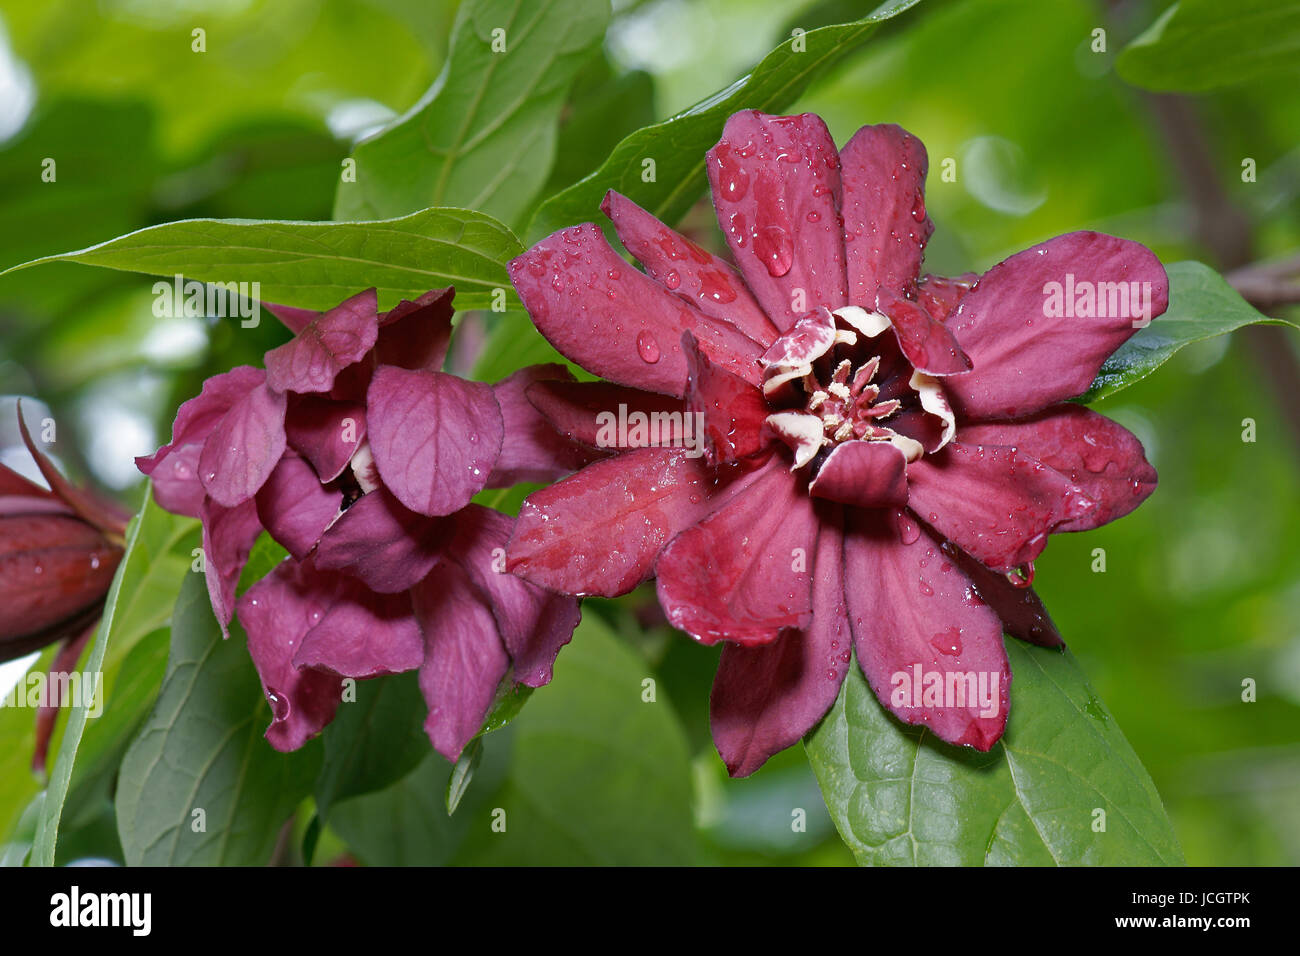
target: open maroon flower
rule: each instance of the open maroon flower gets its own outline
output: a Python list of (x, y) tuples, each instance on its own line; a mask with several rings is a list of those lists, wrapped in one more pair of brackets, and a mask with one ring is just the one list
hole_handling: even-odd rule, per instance
[[(156, 497), (165, 508), (201, 518), (209, 594), (223, 628), (237, 610), (274, 716), (266, 737), (280, 750), (295, 750), (332, 719), (341, 699), (342, 678), (362, 679), (417, 669), (430, 712), (426, 727), (435, 748), (453, 761), (480, 727), (504, 678), (533, 687), (548, 683), (555, 657), (578, 621), (577, 603), (504, 573), (504, 549), (513, 519), (470, 502), (481, 489), (556, 477), (593, 457), (549, 430), (522, 393), (533, 380), (565, 373), (561, 366), (526, 368), (493, 387), (441, 372), (451, 337), (453, 289), (436, 290), (381, 314), (372, 288), (323, 313), (268, 306), (296, 336), (265, 355), (266, 370), (243, 366), (207, 380), (200, 395), (180, 407), (170, 443), (137, 463), (153, 480)], [(251, 549), (264, 529), (291, 555), (235, 602), (236, 586)]]
[[(1155, 255), (1137, 243), (1092, 232), (1066, 234), (1008, 258), (978, 278), (920, 275), (923, 249), (933, 229), (922, 198), (927, 156), (920, 141), (895, 125), (865, 126), (839, 152), (818, 116), (777, 117), (750, 111), (734, 114), (707, 160), (714, 205), (738, 271), (612, 191), (602, 207), (645, 273), (630, 268), (591, 223), (558, 231), (511, 263), (511, 277), (540, 331), (565, 355), (608, 382), (533, 384), (528, 396), (562, 434), (599, 446), (598, 411), (638, 411), (659, 424), (658, 447), (627, 448), (528, 498), (507, 551), (510, 569), (532, 581), (573, 594), (618, 595), (653, 576), (668, 620), (704, 643), (726, 641), (711, 698), (714, 740), (731, 773), (744, 776), (809, 730), (834, 702), (853, 651), (881, 703), (906, 722), (926, 725), (944, 740), (987, 751), (1005, 730), (1010, 676), (1002, 633), (1053, 647), (1062, 641), (1029, 584), (1033, 561), (1053, 532), (1087, 530), (1132, 511), (1154, 488), (1156, 477), (1136, 438), (1118, 424), (1067, 400), (1085, 391), (1110, 353), (1167, 305), (1167, 278)], [(680, 446), (693, 429), (703, 434), (703, 458)]]

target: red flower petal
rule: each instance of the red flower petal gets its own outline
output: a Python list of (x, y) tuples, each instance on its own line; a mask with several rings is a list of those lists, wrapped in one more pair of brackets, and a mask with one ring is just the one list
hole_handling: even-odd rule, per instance
[(642, 448), (594, 463), (572, 476), (530, 495), (524, 502), (507, 549), (508, 570), (536, 583), (566, 594), (619, 596), (648, 578), (662, 547), (679, 532), (702, 519), (745, 481), (720, 484), (703, 459), (690, 459), (679, 449)]
[(918, 276), (925, 246), (934, 228), (926, 212), (923, 192), (928, 163), (926, 151), (920, 140), (895, 124), (863, 126), (841, 150), (844, 232), (847, 257), (849, 301), (870, 310), (881, 290), (905, 297), (912, 293)]
[(1065, 477), (1016, 448), (955, 443), (908, 466), (910, 508), (933, 528), (994, 570), (1012, 570), (1036, 558), (1046, 545), (1048, 533), (1063, 522), (1085, 515), (1095, 504)]
[(1005, 574), (993, 572), (949, 541), (943, 544), (944, 553), (955, 562), (971, 580), (978, 598), (986, 602), (998, 615), (1002, 622), (1004, 632), (1018, 639), (1044, 647), (1063, 647), (1065, 643), (1041, 600), (1031, 587), (1013, 585)]
[(202, 524), (201, 543), (204, 556), (205, 578), (214, 613), (221, 625), (223, 636), (228, 636), (227, 627), (234, 613), (236, 587), (252, 547), (262, 530), (254, 501), (249, 499), (229, 509), (210, 498), (205, 500), (200, 510)]
[(1053, 530), (1060, 532), (1089, 530), (1128, 514), (1155, 490), (1157, 479), (1156, 470), (1147, 462), (1141, 443), (1133, 434), (1113, 420), (1079, 405), (1064, 404), (1051, 407), (1030, 418), (1016, 421), (970, 425), (958, 431), (957, 441), (987, 445), (1012, 446), (1058, 471), (1096, 503), (1096, 507), (1081, 516), (1061, 523)]
[(427, 517), (410, 511), (383, 487), (358, 498), (321, 536), (314, 559), (315, 565), (322, 570), (343, 571), (359, 579), (377, 593), (393, 593), (405, 591), (424, 578), (438, 561), (441, 548), (445, 545), (453, 529), (448, 519)]
[(638, 411), (649, 418), (659, 412), (661, 421), (679, 421), (685, 409), (682, 399), (606, 382), (540, 381), (528, 386), (526, 397), (563, 437), (593, 449), (598, 448), (602, 426), (597, 417), (603, 413), (618, 413), (620, 406), (625, 406), (629, 416)]
[(710, 358), (742, 377), (757, 381), (757, 358), (763, 348), (728, 323), (711, 318), (631, 266), (612, 249), (597, 226), (587, 223), (556, 232), (510, 263), (509, 274), (536, 327), (561, 353), (592, 373), (618, 383), (681, 397), (688, 372), (679, 344), (683, 332), (691, 329)]
[(248, 636), (248, 649), (272, 708), (273, 719), (265, 738), (279, 751), (286, 752), (298, 749), (332, 720), (342, 697), (342, 681), (337, 675), (311, 669), (299, 670), (293, 663), (295, 650), (333, 599), (329, 580), (322, 580), (310, 565), (287, 559), (239, 598), (239, 619)]
[(454, 516), (455, 534), (444, 553), (465, 571), (473, 583), (489, 600), (501, 638), (511, 657), (514, 681), (534, 688), (550, 682), (557, 653), (570, 639), (580, 617), (578, 603), (572, 598), (560, 595), (529, 583), (505, 570), (505, 549), (514, 526), (514, 518), (471, 503)]
[[(1022, 417), (1086, 391), (1105, 360), (1137, 330), (1143, 320), (1163, 314), (1168, 302), (1168, 280), (1160, 261), (1142, 244), (1094, 232), (1076, 232), (1057, 237), (1006, 259), (986, 273), (945, 322), (974, 363), (974, 370), (944, 383), (960, 417), (972, 420)], [(1135, 283), (1138, 294), (1130, 298)]]
[(820, 498), (866, 508), (904, 506), (908, 501), (907, 467), (904, 452), (889, 442), (846, 441), (834, 447), (823, 463), (809, 487), (809, 493)]
[(727, 120), (721, 140), (709, 151), (707, 167), (717, 218), (748, 286), (779, 331), (786, 331), (799, 317), (820, 306), (833, 310), (847, 304), (843, 230), (839, 212), (840, 196), (839, 160), (835, 145), (822, 119), (811, 112), (796, 116), (773, 116), (750, 110), (735, 113)]
[(366, 398), (370, 446), (380, 475), (387, 488), (407, 507), (423, 515), (438, 516), (457, 511), (485, 486), (502, 447), (503, 427), (501, 413), (490, 386), (439, 372), (413, 371), (383, 365), (376, 372)]
[(454, 287), (428, 291), (413, 301), (403, 300), (393, 309), (379, 317), (379, 330), (375, 348), (375, 361), (381, 365), (391, 365), (411, 370), (441, 371), (446, 357), (452, 332)]
[(412, 591), (413, 606), (425, 634), (425, 656), (419, 671), (419, 685), (430, 710), (424, 726), (435, 750), (454, 763), (470, 740), (477, 734), (490, 710), (498, 686), (509, 670), (509, 658), (500, 638), (492, 611), (471, 583), (465, 571), (453, 563), (443, 563)]
[(598, 457), (592, 452), (562, 435), (546, 416), (541, 413), (527, 397), (528, 389), (536, 383), (558, 380), (573, 381), (573, 377), (563, 365), (550, 364), (530, 366), (517, 371), (492, 387), (503, 420), (504, 436), (500, 454), (489, 477), (487, 487), (507, 487), (523, 482), (549, 483), (574, 471)]
[(318, 393), (327, 392), (333, 387), (336, 375), (343, 369), (359, 361), (374, 347), (378, 332), (376, 291), (372, 288), (356, 295), (320, 315), (290, 341), (266, 353), (267, 386), (278, 392)]
[(889, 317), (900, 348), (915, 369), (933, 375), (945, 376), (968, 372), (972, 367), (972, 361), (961, 349), (951, 331), (916, 302), (901, 298), (891, 290), (882, 288), (877, 297), (878, 309)]
[(263, 384), (255, 387), (233, 403), (208, 436), (198, 459), (199, 474), (202, 485), (214, 500), (227, 507), (233, 507), (252, 498), (278, 463), (286, 447), (284, 422), (286, 405), (285, 394), (274, 392)]
[(424, 641), (407, 593), (379, 595), (349, 575), (317, 571), (323, 582), (328, 582), (332, 600), (321, 612), (320, 619), (303, 637), (293, 658), (294, 665), (299, 668), (313, 668), (360, 679), (408, 671), (420, 667), (424, 654)]
[(695, 425), (689, 431), (697, 449), (702, 437), (704, 450), (710, 465), (729, 464), (759, 452), (768, 444), (764, 426), (770, 411), (760, 389), (714, 364), (700, 350), (689, 332), (683, 336), (683, 349), (688, 359), (690, 374), (686, 395), (686, 412), (697, 417), (690, 421), (703, 422), (703, 435), (697, 434)]
[[(905, 723), (927, 726), (944, 741), (987, 751), (1002, 735), (1007, 717), (1011, 676), (1002, 641), (1002, 624), (990, 606), (970, 597), (971, 581), (943, 554), (936, 539), (898, 512), (850, 510), (849, 531), (845, 539), (845, 591), (858, 663), (880, 702)], [(939, 696), (934, 696), (934, 681), (939, 682)]]
[(708, 645), (723, 639), (749, 645), (774, 641), (782, 629), (805, 627), (812, 613), (809, 561), (817, 540), (818, 518), (804, 488), (786, 469), (783, 459), (774, 457), (759, 471), (744, 492), (733, 497), (702, 522), (676, 535), (655, 564), (659, 601), (670, 623)]
[(917, 300), (933, 318), (942, 322), (953, 311), (978, 280), (976, 273), (966, 273), (958, 277), (950, 278), (933, 275), (924, 275), (917, 285), (916, 292)]
[(339, 514), (342, 497), (341, 491), (325, 487), (309, 464), (297, 456), (285, 455), (255, 497), (257, 518), (268, 532), (295, 557), (300, 558), (308, 553)]
[(250, 366), (238, 366), (227, 372), (208, 378), (203, 384), (200, 394), (182, 404), (178, 410), (172, 429), (172, 441), (150, 456), (136, 457), (138, 469), (153, 480), (155, 498), (162, 507), (169, 511), (197, 518), (206, 493), (199, 478), (198, 463), (202, 444), (230, 409), (266, 380), (264, 371)]
[(666, 225), (626, 197), (610, 189), (600, 207), (613, 223), (622, 244), (645, 268), (648, 274), (666, 288), (689, 301), (704, 314), (732, 325), (762, 346), (768, 346), (779, 333), (733, 267)]
[(817, 723), (834, 702), (849, 666), (851, 641), (844, 598), (842, 534), (837, 522), (822, 523), (813, 570), (813, 617), (806, 630), (787, 630), (769, 644), (751, 647), (725, 643), (710, 697), (710, 723), (714, 743), (731, 776), (744, 778), (758, 769), (770, 756), (794, 744)]
[(322, 481), (331, 481), (338, 477), (366, 437), (365, 405), (359, 402), (339, 401), (317, 395), (303, 395), (289, 394), (287, 402), (285, 424), (287, 444), (309, 461)]

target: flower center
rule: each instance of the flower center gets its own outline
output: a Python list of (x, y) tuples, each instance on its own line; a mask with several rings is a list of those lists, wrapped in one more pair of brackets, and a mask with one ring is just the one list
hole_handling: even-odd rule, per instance
[(794, 451), (796, 469), (809, 464), (842, 443), (853, 441), (888, 442), (896, 446), (910, 463), (950, 441), (956, 425), (938, 379), (914, 370), (904, 356), (893, 334), (883, 335), (893, 324), (886, 314), (848, 306), (833, 313), (823, 309), (806, 316), (773, 344), (764, 357), (764, 393), (772, 410), (766, 423)]

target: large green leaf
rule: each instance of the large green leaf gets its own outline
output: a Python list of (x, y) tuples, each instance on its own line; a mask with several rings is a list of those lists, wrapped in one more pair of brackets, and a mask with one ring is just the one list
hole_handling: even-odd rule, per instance
[(347, 798), (384, 789), (409, 774), (430, 752), (430, 742), (423, 729), (427, 707), (420, 692), (415, 671), (356, 683), (356, 701), (345, 701), (323, 735), (324, 761), (315, 789), (317, 812), (326, 819), (334, 804)]
[(421, 101), (393, 125), (355, 148), (356, 181), (339, 183), (334, 214), (340, 219), (381, 218), (403, 215), (422, 207), (452, 205), (481, 210), (505, 222), (517, 223), (547, 179), (555, 151), (557, 122), (569, 85), (581, 65), (600, 44), (609, 15), (608, 3), (602, 0), (467, 0), (460, 9), (443, 71)]
[(186, 575), (173, 617), (168, 671), (154, 710), (122, 761), (116, 804), (119, 834), (128, 865), (263, 865), (269, 860), (283, 823), (310, 791), (321, 764), (321, 745), (314, 741), (293, 754), (278, 754), (262, 737), (271, 716), (238, 626), (227, 641), (222, 639), (201, 574)]
[(1122, 77), (1135, 85), (1158, 91), (1201, 92), (1273, 75), (1289, 76), (1293, 84), (1300, 71), (1300, 2), (1296, 0), (1235, 0), (1231, 4), (1218, 0), (1182, 0), (1168, 8), (1146, 31), (1130, 43), (1119, 57), (1115, 66)]
[[(689, 761), (684, 732), (660, 685), (655, 703), (643, 701), (643, 680), (652, 677), (643, 659), (617, 640), (597, 617), (588, 612), (572, 641), (559, 655), (552, 684), (536, 692), (511, 726), (515, 750), (505, 787), (473, 809), (462, 805), (455, 816), (468, 819), (468, 836), (456, 862), (497, 865), (689, 864), (695, 861)], [(505, 832), (493, 830), (493, 821), (504, 818)]]
[[(660, 689), (657, 702), (644, 702), (642, 681), (651, 676), (643, 660), (614, 637), (600, 620), (589, 613), (558, 658), (553, 683), (535, 692), (506, 730), (483, 737), (483, 757), (454, 816), (447, 816), (443, 798), (453, 768), (435, 754), (407, 777), (387, 789), (340, 802), (330, 813), (329, 824), (363, 862), (382, 865), (487, 864), (491, 865), (688, 864), (696, 861), (691, 814), (691, 776), (686, 741), (676, 715)], [(492, 827), (504, 819), (504, 832)]]
[[(606, 192), (612, 188), (632, 199), (665, 222), (676, 222), (706, 188), (705, 153), (719, 138), (728, 115), (747, 108), (776, 113), (796, 100), (817, 76), (874, 32), (880, 23), (914, 6), (920, 0), (890, 0), (863, 19), (851, 23), (818, 28), (787, 40), (767, 55), (750, 74), (678, 115), (663, 122), (637, 131), (623, 139), (604, 163), (587, 177), (543, 203), (532, 218), (527, 234), (533, 241), (559, 228), (593, 219)], [(644, 178), (646, 160), (654, 161), (654, 179), (648, 183)]]
[[(1099, 701), (1069, 653), (1031, 647), (1009, 638), (1007, 648), (1014, 676), (1008, 727), (1001, 741), (987, 754), (943, 744), (924, 728), (902, 724), (885, 711), (854, 664), (832, 710), (804, 743), (839, 833), (863, 865), (1169, 865), (1182, 863), (1182, 852), (1151, 779), (1112, 718)], [(1104, 832), (1093, 829), (1104, 818)]]
[(33, 260), (6, 271), (59, 260), (169, 277), (180, 274), (189, 279), (218, 282), (259, 282), (262, 300), (318, 309), (330, 307), (361, 289), (376, 286), (385, 308), (435, 287), (455, 285), (460, 309), (491, 307), (494, 289), (512, 290), (504, 264), (523, 250), (510, 229), (490, 217), (467, 209), (437, 208), (390, 220), (352, 223), (193, 219), (153, 226), (84, 249)]
[(66, 724), (61, 737), (50, 746), (56, 756), (39, 820), (32, 856), (33, 865), (53, 866), (59, 823), (73, 778), (74, 765), (85, 737), (88, 764), (102, 771), (101, 763), (119, 744), (113, 733), (137, 719), (142, 695), (148, 703), (147, 691), (133, 680), (126, 683), (127, 693), (119, 695), (116, 684), (122, 661), (145, 636), (167, 623), (176, 581), (190, 565), (190, 545), (197, 543), (196, 522), (164, 512), (147, 495), (143, 507), (128, 528), (124, 555), (106, 599), (104, 615), (81, 666), (82, 671), (100, 675), (103, 709), (119, 708), (110, 722), (87, 724), (88, 710), (81, 700), (69, 709)]
[(1138, 331), (1105, 362), (1090, 388), (1078, 401), (1089, 403), (1113, 394), (1144, 378), (1167, 361), (1184, 346), (1256, 323), (1295, 324), (1265, 316), (1248, 303), (1214, 270), (1198, 261), (1183, 261), (1167, 266), (1170, 285), (1169, 305), (1166, 312)]

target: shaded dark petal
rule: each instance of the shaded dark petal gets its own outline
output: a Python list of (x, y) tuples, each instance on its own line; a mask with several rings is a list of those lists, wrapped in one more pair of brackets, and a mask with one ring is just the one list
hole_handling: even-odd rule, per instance
[(302, 558), (308, 553), (339, 514), (343, 496), (338, 490), (325, 487), (309, 464), (297, 456), (285, 455), (254, 498), (258, 518), (269, 534), (295, 557)]
[(454, 516), (455, 534), (445, 549), (445, 556), (459, 565), (478, 589), (489, 601), (502, 640), (512, 660), (514, 681), (536, 688), (550, 682), (557, 653), (570, 639), (580, 617), (578, 602), (574, 599), (531, 584), (505, 570), (505, 549), (514, 525), (514, 518), (471, 503)]
[[(769, 442), (764, 425), (770, 410), (759, 388), (718, 366), (699, 350), (693, 336), (689, 332), (684, 334), (682, 345), (690, 366), (690, 375), (686, 395), (686, 412), (694, 418), (685, 421), (691, 442), (682, 442), (705, 453), (710, 464), (730, 464), (761, 451)], [(703, 422), (703, 435), (698, 434), (699, 422)]]
[(842, 535), (838, 517), (827, 516), (821, 523), (813, 572), (813, 618), (805, 630), (786, 630), (769, 644), (749, 647), (733, 643), (724, 644), (710, 699), (710, 724), (715, 746), (732, 776), (743, 777), (755, 772), (770, 756), (798, 742), (833, 705), (850, 663), (851, 635), (844, 598)]
[(223, 636), (228, 636), (227, 627), (234, 613), (236, 587), (250, 552), (262, 530), (254, 500), (248, 499), (230, 509), (208, 497), (200, 508), (202, 527), (201, 541), (204, 557), (205, 578), (214, 613), (222, 627)]
[(918, 303), (900, 297), (890, 290), (882, 289), (878, 297), (878, 309), (889, 317), (898, 343), (905, 356), (914, 368), (927, 374), (943, 376), (965, 373), (972, 368), (972, 361), (961, 349), (951, 331), (940, 321), (934, 318)]
[(709, 517), (675, 536), (654, 564), (660, 603), (670, 623), (708, 645), (723, 639), (743, 644), (759, 644), (773, 641), (783, 628), (804, 628), (812, 615), (810, 566), (817, 537), (818, 520), (805, 489), (786, 469), (784, 459), (774, 456), (754, 477), (746, 490), (715, 510)]
[(317, 567), (323, 570), (343, 571), (361, 580), (378, 593), (394, 593), (407, 590), (427, 575), (439, 558), (440, 551), (452, 533), (451, 519), (427, 517), (408, 510), (391, 494), (381, 487), (359, 498), (321, 536), (314, 559)]
[(317, 393), (328, 392), (333, 388), (336, 376), (343, 369), (360, 361), (375, 345), (378, 329), (376, 290), (372, 288), (356, 295), (318, 316), (289, 342), (266, 353), (267, 386), (278, 392)]
[(251, 587), (238, 601), (239, 620), (248, 636), (248, 649), (272, 709), (272, 722), (266, 733), (267, 740), (280, 752), (296, 750), (332, 720), (342, 697), (342, 680), (338, 675), (318, 670), (297, 668), (292, 659), (309, 631), (333, 601), (332, 580), (320, 577), (309, 564), (288, 559)]
[(1005, 574), (992, 571), (950, 542), (945, 542), (943, 546), (944, 553), (957, 563), (971, 580), (979, 598), (991, 606), (1001, 619), (1005, 633), (1024, 641), (1045, 647), (1063, 647), (1065, 643), (1042, 602), (1032, 587), (1014, 585)]
[(381, 365), (390, 365), (412, 370), (440, 371), (445, 361), (452, 331), (454, 287), (428, 291), (413, 301), (403, 300), (393, 309), (379, 317), (379, 330), (375, 351), (376, 362)]
[(504, 434), (501, 451), (487, 482), (487, 487), (507, 487), (523, 482), (549, 483), (576, 470), (598, 457), (590, 449), (564, 436), (548, 418), (526, 397), (530, 387), (539, 382), (573, 382), (573, 377), (563, 365), (549, 364), (530, 366), (519, 370), (492, 387), (503, 420)]
[(602, 448), (601, 432), (605, 427), (601, 415), (618, 414), (621, 407), (626, 409), (627, 416), (638, 412), (650, 418), (658, 414), (661, 421), (680, 422), (686, 406), (680, 398), (601, 381), (584, 382), (566, 381), (537, 381), (526, 389), (526, 397), (562, 436), (592, 449)]
[(490, 710), (498, 686), (508, 672), (510, 661), (499, 635), (491, 607), (458, 564), (446, 562), (412, 590), (412, 602), (425, 637), (425, 656), (419, 670), (419, 685), (430, 710), (424, 726), (435, 750), (452, 762), (458, 760), (466, 744), (477, 734)]
[(308, 460), (322, 481), (332, 481), (340, 475), (367, 436), (364, 402), (340, 401), (316, 395), (301, 395), (289, 394), (287, 402), (285, 421), (286, 439), (288, 446)]
[(413, 612), (409, 593), (378, 594), (350, 575), (318, 571), (323, 582), (328, 582), (333, 600), (320, 611), (320, 619), (303, 637), (292, 660), (297, 668), (314, 668), (353, 678), (366, 678), (408, 671), (421, 666), (425, 643)]
[(845, 441), (834, 447), (823, 462), (809, 488), (809, 493), (818, 497), (860, 507), (902, 507), (908, 500), (905, 453), (889, 442)]
[[(1002, 735), (1007, 719), (1011, 675), (1002, 640), (1002, 626), (997, 614), (980, 599), (971, 597), (972, 582), (954, 563), (947, 561), (936, 538), (897, 511), (850, 509), (845, 544), (845, 593), (858, 664), (881, 703), (904, 723), (924, 725), (947, 742), (987, 751)], [(926, 686), (936, 680), (945, 692), (951, 679), (953, 696), (925, 697)]]

